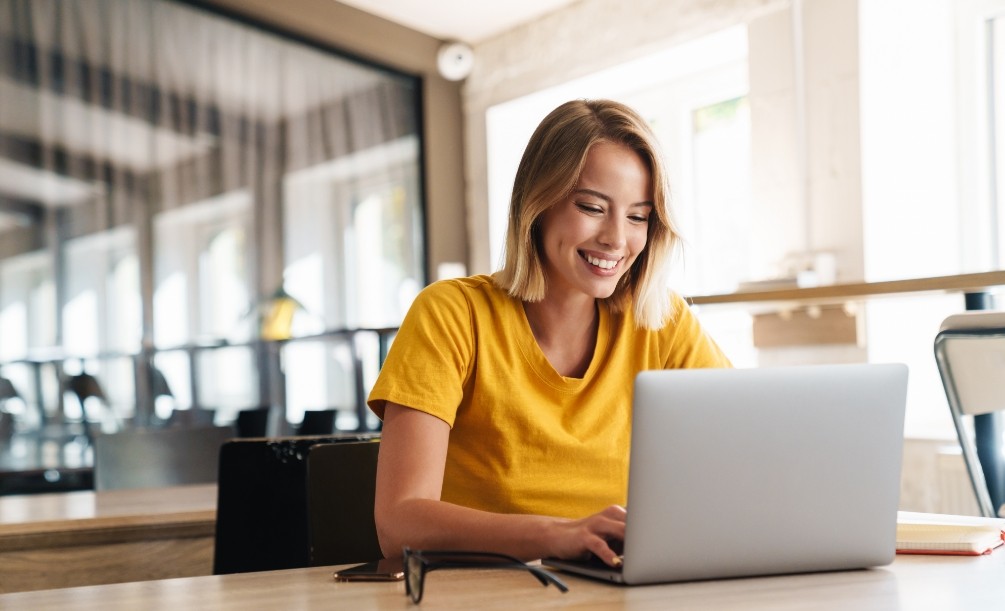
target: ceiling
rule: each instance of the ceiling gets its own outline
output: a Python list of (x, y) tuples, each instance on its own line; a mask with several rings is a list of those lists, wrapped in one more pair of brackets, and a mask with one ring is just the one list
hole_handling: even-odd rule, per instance
[(437, 38), (448, 40), (458, 40), (473, 44), (487, 39), (546, 14), (571, 4), (577, 0), (507, 0), (492, 2), (476, 2), (469, 0), (337, 0), (343, 4), (351, 6)]

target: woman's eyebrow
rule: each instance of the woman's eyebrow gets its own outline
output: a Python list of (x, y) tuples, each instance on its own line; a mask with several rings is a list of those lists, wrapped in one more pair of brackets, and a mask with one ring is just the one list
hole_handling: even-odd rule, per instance
[(610, 197), (605, 194), (595, 190), (586, 188), (578, 188), (573, 191), (574, 195), (577, 193), (591, 195), (598, 198), (610, 203), (614, 200)]
[[(581, 193), (593, 196), (603, 200), (609, 204), (613, 202), (611, 197), (601, 192), (587, 188), (578, 188), (573, 191), (573, 194)], [(631, 206), (637, 206), (654, 207), (654, 201), (646, 200), (632, 204)]]

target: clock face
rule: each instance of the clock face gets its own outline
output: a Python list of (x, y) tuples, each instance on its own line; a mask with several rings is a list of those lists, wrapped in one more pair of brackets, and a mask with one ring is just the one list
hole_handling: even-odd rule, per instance
[(438, 69), (442, 77), (448, 80), (455, 81), (465, 79), (470, 73), (474, 63), (473, 50), (467, 45), (461, 42), (445, 43), (440, 49), (437, 56)]

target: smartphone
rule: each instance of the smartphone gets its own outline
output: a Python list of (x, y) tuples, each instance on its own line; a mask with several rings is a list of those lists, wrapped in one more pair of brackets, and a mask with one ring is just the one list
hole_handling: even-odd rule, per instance
[(353, 566), (333, 573), (335, 581), (398, 581), (404, 579), (404, 571), (401, 556), (396, 556)]

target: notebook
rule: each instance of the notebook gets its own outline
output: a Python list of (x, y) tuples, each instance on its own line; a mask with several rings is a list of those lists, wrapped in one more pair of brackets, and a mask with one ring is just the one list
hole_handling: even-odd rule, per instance
[(742, 369), (669, 370), (641, 372), (635, 379), (626, 530), (621, 571), (595, 563), (544, 559), (546, 566), (625, 584), (637, 584), (863, 568), (888, 564), (894, 559), (908, 368), (902, 364), (863, 365), (823, 365)]
[(988, 554), (1005, 544), (1005, 519), (969, 516), (910, 512), (900, 511), (898, 515), (896, 553), (903, 554), (967, 555), (981, 555)]

